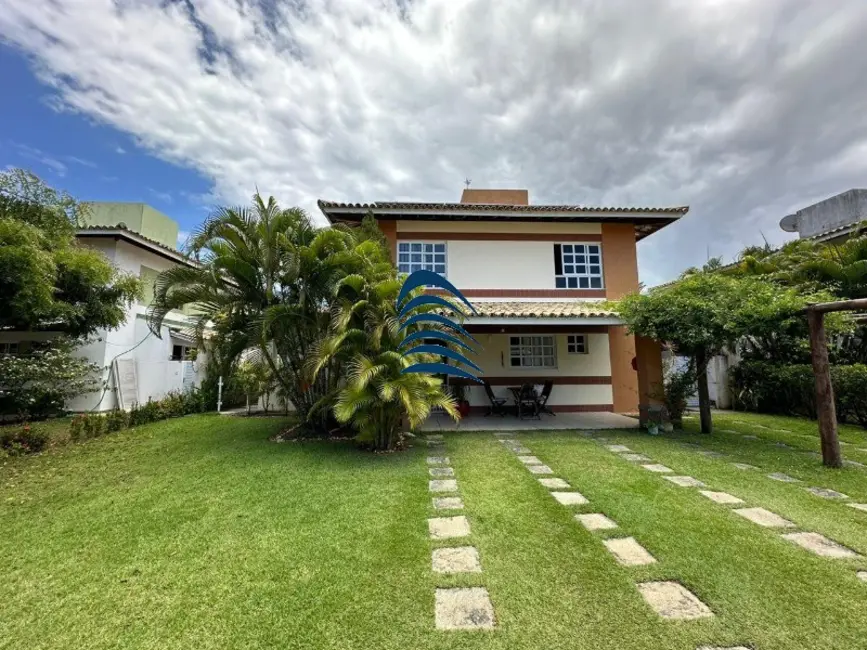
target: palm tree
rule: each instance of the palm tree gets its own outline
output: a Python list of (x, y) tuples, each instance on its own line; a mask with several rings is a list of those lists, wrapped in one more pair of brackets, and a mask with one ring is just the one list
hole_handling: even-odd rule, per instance
[(155, 297), (148, 314), (151, 329), (158, 334), (162, 322), (171, 310), (189, 307), (199, 338), (210, 327), (232, 338), (234, 356), (249, 348), (256, 349), (270, 368), (281, 390), (291, 401), (300, 415), (318, 429), (327, 428), (327, 410), (319, 414), (315, 408), (335, 378), (324, 373), (316, 383), (305, 370), (305, 361), (313, 345), (328, 326), (329, 317), (326, 306), (339, 280), (353, 269), (346, 267), (355, 243), (350, 232), (337, 228), (317, 230), (301, 209), (281, 209), (273, 197), (265, 201), (256, 193), (250, 207), (220, 207), (194, 234), (187, 246), (189, 255), (201, 263), (195, 267), (176, 267), (160, 274), (155, 284)]
[(445, 393), (440, 379), (429, 375), (401, 372), (414, 363), (439, 360), (427, 354), (401, 355), (401, 343), (415, 328), (400, 329), (396, 304), (401, 285), (393, 265), (380, 263), (372, 253), (381, 248), (379, 243), (368, 241), (357, 246), (355, 253), (362, 262), (357, 265), (362, 272), (346, 276), (336, 285), (330, 329), (317, 346), (308, 363), (311, 374), (316, 376), (331, 363), (338, 362), (346, 369), (346, 375), (333, 394), (333, 412), (338, 422), (351, 424), (357, 432), (356, 440), (379, 450), (392, 449), (401, 439), (401, 427), (416, 428), (428, 417), (433, 407), (440, 407), (457, 420), (457, 405), (452, 396)]

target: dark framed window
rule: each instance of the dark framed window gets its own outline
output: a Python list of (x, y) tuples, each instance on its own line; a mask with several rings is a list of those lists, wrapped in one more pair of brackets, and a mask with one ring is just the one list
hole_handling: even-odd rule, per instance
[(402, 273), (412, 273), (421, 269), (432, 271), (446, 277), (447, 273), (447, 244), (443, 242), (423, 242), (401, 241), (398, 244), (398, 270)]
[(586, 335), (582, 334), (576, 334), (574, 335), (567, 335), (567, 352), (570, 354), (588, 354)]
[(597, 243), (554, 244), (555, 270), (555, 287), (563, 289), (604, 289), (601, 253), (601, 245)]

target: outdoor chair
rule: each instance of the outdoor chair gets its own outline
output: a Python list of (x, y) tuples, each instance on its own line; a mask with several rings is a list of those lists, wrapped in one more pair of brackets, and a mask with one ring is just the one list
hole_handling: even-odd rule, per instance
[(517, 404), (518, 418), (523, 419), (532, 418), (541, 419), (539, 408), (538, 396), (533, 385), (529, 384), (522, 385), (517, 398)]
[(540, 413), (544, 412), (553, 416), (557, 415), (547, 405), (553, 386), (553, 380), (546, 380), (544, 383), (543, 390), (537, 399), (538, 409)]
[(489, 411), (485, 414), (485, 418), (490, 415), (496, 415), (505, 416), (506, 414), (505, 406), (507, 401), (506, 398), (500, 398), (495, 396), (489, 383), (485, 380), (483, 380), (483, 385), (488, 398), (490, 401)]

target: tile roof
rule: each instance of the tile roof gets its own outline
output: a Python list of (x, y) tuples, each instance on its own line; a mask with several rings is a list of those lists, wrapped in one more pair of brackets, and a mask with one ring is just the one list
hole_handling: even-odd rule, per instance
[(617, 317), (617, 313), (610, 308), (606, 308), (604, 303), (580, 301), (544, 302), (525, 302), (521, 301), (507, 302), (501, 302), (474, 300), (472, 303), (478, 314), (477, 318), (564, 318), (587, 317), (601, 317), (606, 318)]
[(662, 213), (683, 215), (689, 211), (689, 206), (663, 207), (609, 207), (570, 205), (528, 205), (494, 204), (407, 202), (393, 202), (349, 203), (319, 200), (318, 204), (321, 210), (327, 214), (330, 209), (390, 210), (425, 211), (500, 212), (516, 212), (535, 213), (558, 212), (629, 213)]
[(119, 235), (134, 243), (145, 243), (150, 247), (159, 249), (164, 252), (171, 255), (173, 259), (191, 266), (197, 266), (198, 262), (187, 257), (183, 252), (165, 245), (126, 227), (117, 225), (111, 226), (89, 225), (90, 226), (79, 227), (76, 232), (76, 236), (86, 237), (91, 236), (109, 236)]

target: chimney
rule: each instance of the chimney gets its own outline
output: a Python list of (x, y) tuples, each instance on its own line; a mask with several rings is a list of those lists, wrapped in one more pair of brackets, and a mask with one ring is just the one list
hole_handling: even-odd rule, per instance
[(528, 190), (524, 189), (464, 189), (461, 198), (461, 203), (470, 204), (524, 205), (523, 206), (529, 205), (529, 199)]

